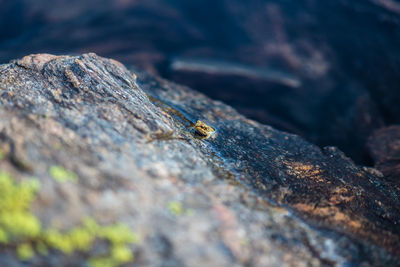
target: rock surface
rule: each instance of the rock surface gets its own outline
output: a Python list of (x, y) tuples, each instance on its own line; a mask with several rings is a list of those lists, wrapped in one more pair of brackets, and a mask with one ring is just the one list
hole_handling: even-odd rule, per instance
[(400, 179), (399, 181), (400, 173), (400, 125), (392, 125), (392, 126), (383, 128), (376, 131), (369, 139), (368, 144), (371, 155), (375, 163), (375, 167), (383, 173), (385, 180), (399, 192), (400, 190)]
[[(130, 247), (136, 257), (128, 265), (164, 266), (325, 266), (346, 264), (350, 265), (385, 266), (400, 264), (400, 208), (399, 191), (388, 183), (377, 169), (358, 167), (340, 151), (333, 147), (321, 149), (297, 136), (285, 133), (247, 119), (228, 106), (189, 89), (135, 70), (129, 71), (119, 62), (92, 54), (77, 56), (57, 56), (39, 53), (0, 66), (0, 147), (3, 154), (0, 166), (19, 181), (24, 181), (35, 175), (42, 184), (31, 209), (45, 228), (54, 227), (64, 231), (80, 224), (87, 215), (93, 218), (100, 224), (123, 223), (138, 235), (140, 241)], [(29, 265), (83, 265), (97, 251), (95, 245), (88, 252), (68, 255), (50, 247), (47, 256), (38, 253), (26, 260)], [(16, 266), (22, 264), (16, 255), (13, 245), (1, 245), (1, 264)], [(194, 126), (198, 119), (216, 130), (207, 138), (198, 134)], [(56, 179), (64, 176), (54, 175), (54, 166), (62, 166), (73, 179)]]
[(367, 138), (376, 130), (386, 125), (400, 124), (400, 91), (398, 87), (400, 81), (400, 5), (398, 0), (299, 0), (295, 1), (279, 0), (206, 0), (191, 1), (183, 0), (68, 0), (5, 0), (0, 3), (0, 64), (30, 53), (82, 54), (89, 51), (146, 69), (163, 77), (202, 92), (214, 99), (220, 100), (230, 105), (246, 116), (279, 129), (300, 135), (307, 140), (320, 146), (337, 146), (358, 164), (372, 165), (366, 146)]

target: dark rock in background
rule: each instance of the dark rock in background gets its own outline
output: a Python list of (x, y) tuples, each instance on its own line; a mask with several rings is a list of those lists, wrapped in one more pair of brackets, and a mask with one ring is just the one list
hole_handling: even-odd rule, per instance
[[(400, 94), (398, 88), (400, 81), (400, 4), (394, 0), (330, 0), (324, 1), (302, 0), (296, 1), (274, 0), (200, 0), (190, 1), (182, 0), (90, 1), (4, 0), (0, 2), (0, 61), (4, 62), (33, 52), (70, 53), (95, 52), (101, 55), (114, 58), (124, 63), (137, 65), (147, 70), (192, 87), (233, 106), (249, 117), (289, 132), (296, 133), (321, 146), (336, 145), (358, 163), (371, 164), (365, 145), (367, 137), (384, 124), (400, 124)], [(176, 59), (182, 62), (201, 61), (203, 65), (194, 69), (185, 64), (177, 68)], [(299, 80), (298, 86), (281, 82), (283, 77), (294, 77)], [(251, 71), (237, 73), (236, 66), (244, 66)], [(271, 73), (267, 79), (262, 74), (266, 72)]]
[[(38, 177), (42, 185), (33, 207), (34, 212), (45, 227), (71, 228), (88, 215), (100, 223), (125, 222), (142, 240), (133, 247), (135, 258), (131, 265), (172, 266), (318, 266), (341, 265), (394, 266), (400, 264), (400, 202), (397, 191), (375, 169), (358, 167), (337, 148), (331, 147), (321, 149), (296, 135), (288, 134), (245, 118), (230, 107), (190, 89), (138, 71), (130, 72), (117, 61), (90, 54), (75, 56), (30, 55), (0, 67), (0, 145), (4, 154), (0, 166), (19, 180), (25, 181), (32, 176)], [(97, 250), (93, 248), (85, 254), (65, 255), (52, 248), (47, 256), (37, 254), (26, 263), (33, 265), (81, 265)], [(54, 181), (49, 173), (53, 165), (62, 166), (78, 175), (75, 181), (66, 182)], [(217, 130), (208, 138), (198, 136), (194, 127), (198, 119)], [(12, 249), (0, 246), (2, 262), (7, 265), (19, 264)]]
[(380, 170), (383, 174), (386, 181), (392, 185), (400, 193), (400, 132), (400, 126), (394, 125), (376, 131), (369, 139), (368, 146), (373, 159), (375, 163), (375, 167)]

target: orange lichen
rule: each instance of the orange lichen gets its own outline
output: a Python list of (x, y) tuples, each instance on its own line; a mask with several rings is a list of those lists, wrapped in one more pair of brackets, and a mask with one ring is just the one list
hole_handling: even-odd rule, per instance
[(323, 218), (328, 221), (332, 224), (339, 226), (344, 226), (348, 228), (353, 232), (357, 231), (361, 228), (362, 224), (361, 219), (357, 218), (352, 218), (350, 215), (343, 212), (337, 207), (335, 206), (320, 207), (316, 207), (313, 205), (308, 205), (303, 203), (299, 203), (295, 205), (294, 204), (294, 208), (302, 212), (310, 215), (315, 218)]
[(341, 203), (346, 203), (350, 202), (354, 199), (354, 195), (352, 195), (349, 193), (349, 189), (344, 187), (336, 187), (332, 192), (332, 194), (329, 199), (329, 201), (330, 203), (335, 205)]
[(323, 176), (322, 177), (323, 172), (318, 165), (306, 164), (307, 163), (297, 162), (292, 162), (286, 161), (283, 163), (287, 166), (287, 170), (286, 172), (290, 175), (297, 176), (295, 177), (306, 179), (312, 179), (317, 182), (324, 182), (325, 180)]

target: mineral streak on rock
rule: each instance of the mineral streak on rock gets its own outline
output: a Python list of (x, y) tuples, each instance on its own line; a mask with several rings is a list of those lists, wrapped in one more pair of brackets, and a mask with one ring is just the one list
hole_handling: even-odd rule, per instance
[[(246, 119), (230, 107), (189, 89), (140, 72), (133, 75), (119, 63), (92, 54), (79, 56), (32, 55), (0, 67), (0, 147), (3, 155), (0, 161), (0, 168), (23, 180), (31, 176), (38, 177), (42, 185), (33, 209), (43, 225), (69, 230), (78, 224), (87, 214), (101, 223), (121, 222), (136, 230), (141, 241), (134, 253), (134, 263), (143, 265), (194, 266), (198, 265), (223, 266), (300, 266), (314, 266), (342, 264), (395, 265), (400, 263), (400, 203), (397, 192), (375, 170), (357, 166), (340, 151), (332, 147), (321, 149), (298, 137)], [(29, 261), (34, 265), (48, 264), (69, 265), (82, 264), (88, 257), (102, 253), (95, 248), (86, 255), (69, 256), (53, 250), (46, 256), (37, 255)], [(78, 177), (74, 182), (59, 183), (49, 172), (52, 166), (61, 166)], [(193, 131), (196, 120), (216, 128), (218, 133), (207, 139), (197, 138)], [(0, 246), (1, 264), (18, 264), (15, 252), (6, 246)], [(20, 168), (18, 162), (22, 162), (30, 168)]]

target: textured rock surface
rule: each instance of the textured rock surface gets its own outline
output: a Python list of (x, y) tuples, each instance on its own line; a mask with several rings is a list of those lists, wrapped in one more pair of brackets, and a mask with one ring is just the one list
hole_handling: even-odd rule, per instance
[[(91, 216), (101, 224), (123, 222), (138, 234), (140, 242), (132, 247), (136, 258), (131, 265), (172, 266), (313, 266), (342, 264), (393, 265), (400, 263), (400, 203), (397, 191), (388, 185), (378, 170), (357, 166), (336, 148), (330, 147), (322, 150), (297, 136), (285, 133), (247, 119), (225, 104), (210, 99), (199, 93), (137, 71), (130, 72), (120, 63), (91, 54), (75, 56), (30, 55), (0, 67), (0, 143), (3, 155), (0, 166), (19, 180), (25, 180), (32, 176), (38, 177), (42, 185), (32, 209), (45, 227), (69, 229), (80, 223), (85, 216)], [(36, 255), (28, 262), (33, 265), (50, 265), (83, 264), (92, 253), (69, 256), (52, 249), (47, 256)], [(53, 180), (50, 169), (56, 165), (76, 173), (79, 180), (62, 182)], [(199, 119), (217, 130), (207, 139), (200, 137), (193, 127)], [(20, 265), (11, 248), (1, 246), (2, 264)]]
[(0, 64), (31, 53), (47, 52), (61, 54), (92, 52), (119, 60), (125, 64), (132, 64), (202, 92), (214, 99), (218, 99), (232, 106), (245, 116), (286, 131), (298, 134), (308, 140), (321, 146), (337, 146), (357, 163), (365, 165), (372, 164), (366, 148), (367, 138), (376, 130), (386, 125), (400, 124), (400, 91), (397, 86), (400, 82), (400, 5), (398, 0), (299, 0), (295, 1), (281, 0), (167, 0), (17, 0), (9, 1), (5, 0), (0, 2)]
[(400, 179), (399, 181), (400, 173), (400, 125), (394, 125), (389, 127), (383, 128), (375, 132), (369, 139), (368, 145), (371, 155), (374, 160), (376, 168), (380, 170), (383, 174), (385, 180), (389, 183), (400, 193)]

